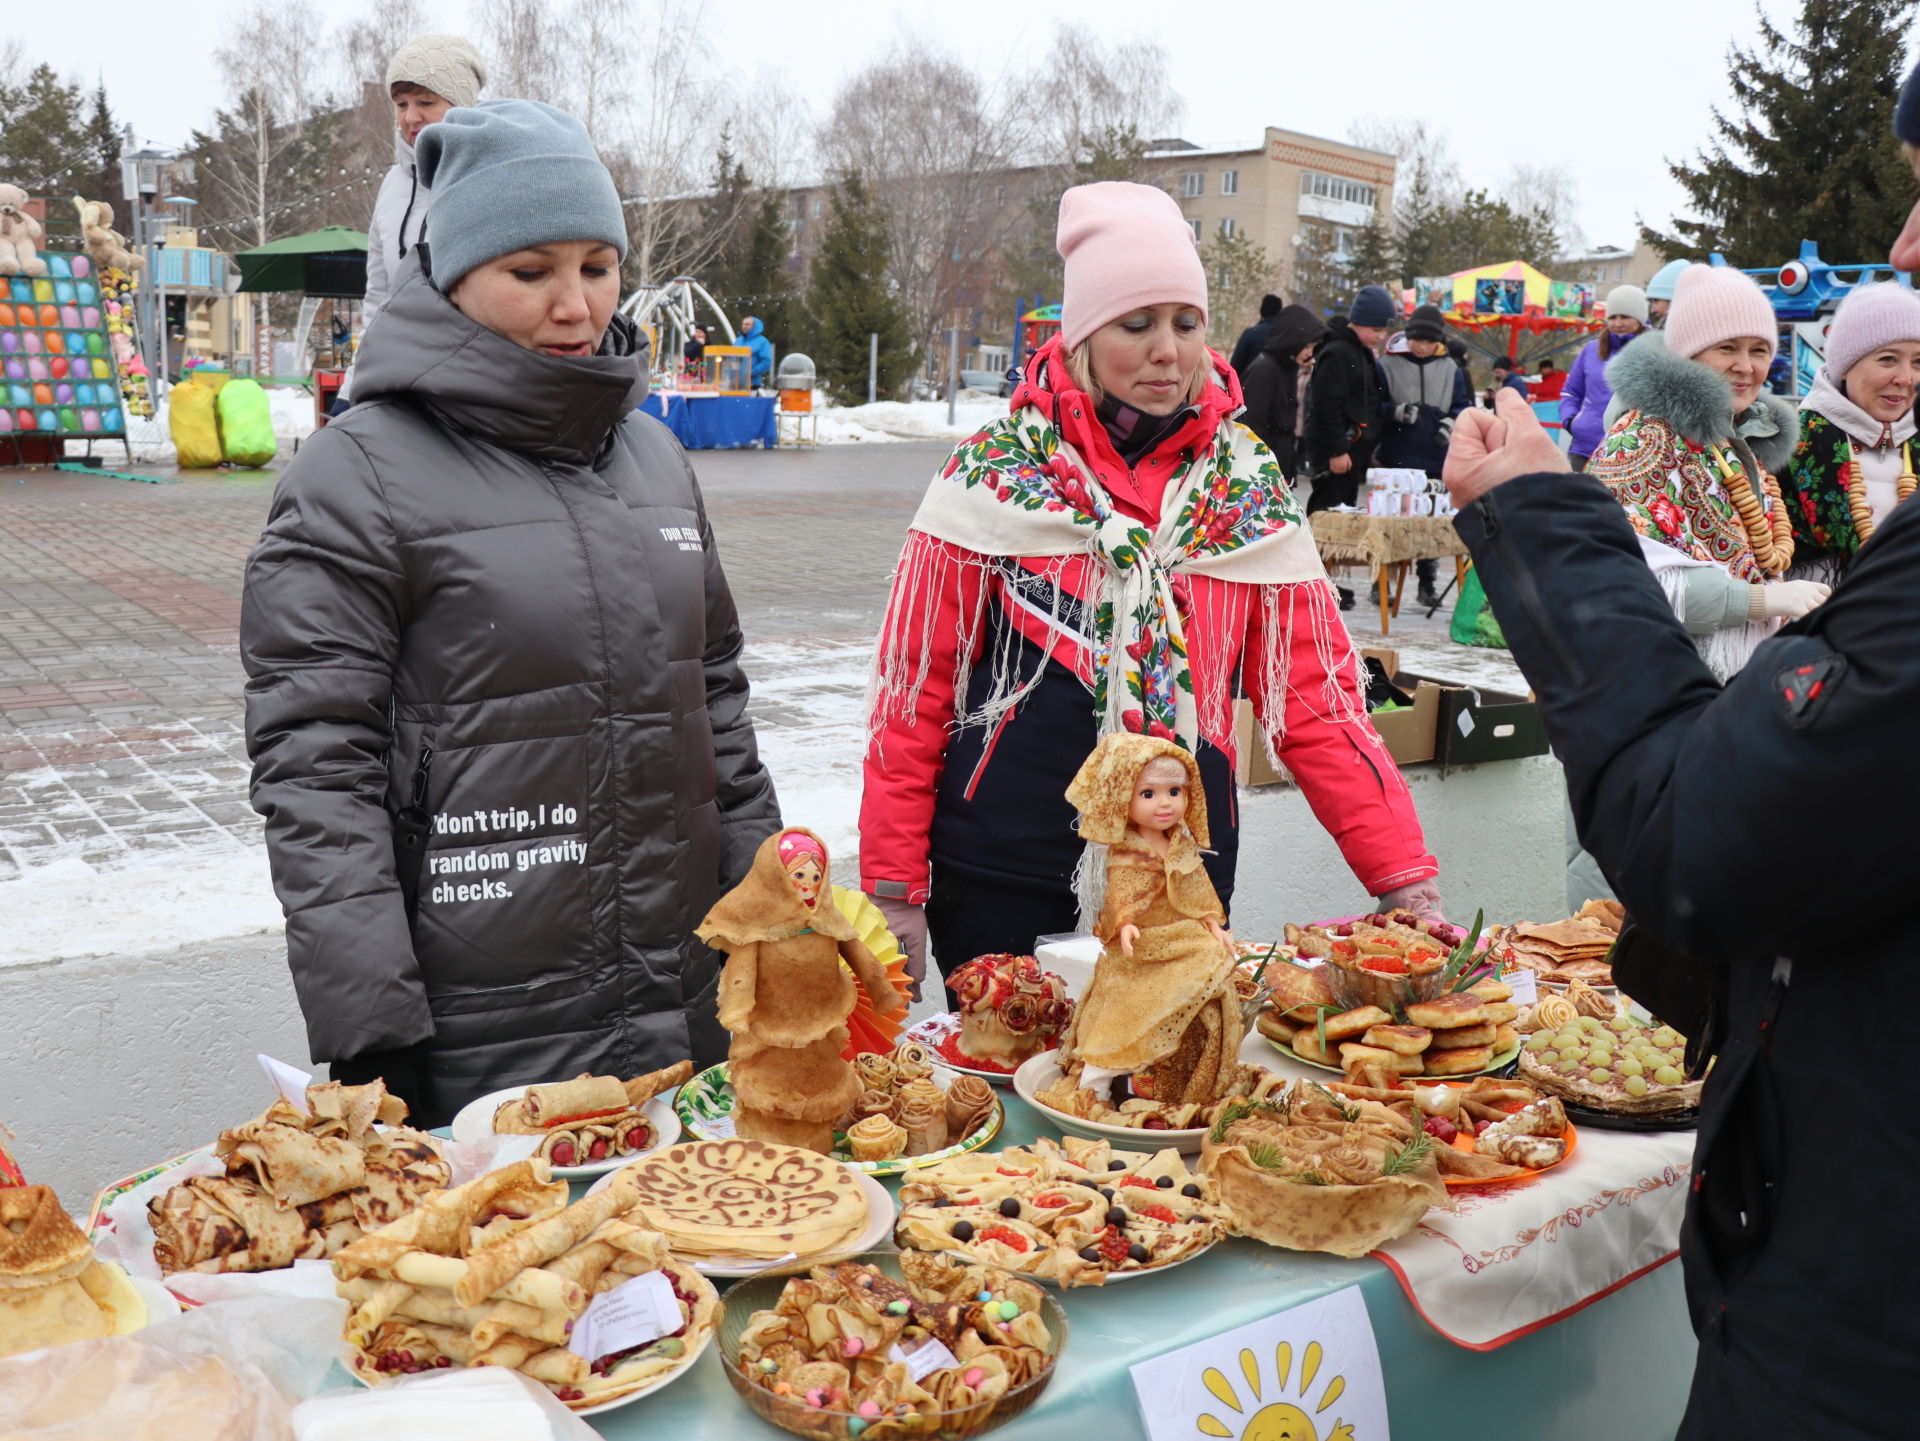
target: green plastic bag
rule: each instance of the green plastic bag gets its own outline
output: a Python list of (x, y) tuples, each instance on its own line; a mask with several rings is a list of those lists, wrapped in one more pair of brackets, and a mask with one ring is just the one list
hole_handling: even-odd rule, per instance
[(232, 465), (247, 467), (265, 466), (273, 460), (277, 450), (269, 399), (257, 381), (246, 377), (235, 377), (219, 388), (217, 405), (221, 443), (225, 458)]
[(191, 379), (171, 389), (168, 397), (168, 431), (176, 450), (178, 465), (183, 468), (211, 468), (219, 465), (223, 458), (216, 408), (217, 398), (214, 388), (209, 385)]
[(1471, 569), (1462, 583), (1450, 625), (1450, 639), (1460, 644), (1485, 648), (1507, 649), (1503, 631), (1487, 599), (1476, 569)]

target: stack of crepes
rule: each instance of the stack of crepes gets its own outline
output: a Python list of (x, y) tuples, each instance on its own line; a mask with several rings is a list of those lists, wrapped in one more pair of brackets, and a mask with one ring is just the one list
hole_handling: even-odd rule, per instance
[(0, 1187), (0, 1357), (129, 1332), (145, 1323), (145, 1306), (121, 1269), (100, 1264), (87, 1238), (61, 1208), (53, 1189), (43, 1186)]
[(1536, 971), (1539, 981), (1563, 986), (1577, 980), (1590, 985), (1612, 985), (1612, 974), (1608, 956), (1624, 923), (1624, 909), (1613, 900), (1588, 900), (1573, 917), (1546, 924), (1520, 922), (1498, 933), (1492, 945), (1503, 962)]
[(300, 1259), (326, 1259), (363, 1234), (398, 1219), (425, 1195), (446, 1187), (452, 1171), (432, 1137), (398, 1125), (407, 1115), (406, 1105), (377, 1081), (356, 1087), (329, 1081), (306, 1088), (307, 1116), (282, 1099), (258, 1118), (219, 1136), (215, 1153), (226, 1160), (225, 1176), (190, 1178), (149, 1202), (155, 1257), (163, 1272), (254, 1272), (281, 1269)]
[(685, 1083), (692, 1073), (691, 1061), (684, 1061), (624, 1082), (615, 1077), (584, 1074), (574, 1080), (528, 1087), (526, 1095), (502, 1103), (495, 1112), (493, 1126), (496, 1133), (535, 1135), (543, 1137), (535, 1155), (559, 1166), (579, 1165), (643, 1151), (655, 1141), (653, 1127), (641, 1109), (657, 1095)]
[[(576, 1410), (619, 1398), (686, 1363), (713, 1325), (718, 1295), (700, 1274), (670, 1258), (666, 1238), (634, 1222), (637, 1187), (628, 1171), (616, 1172), (607, 1188), (568, 1206), (566, 1183), (553, 1180), (547, 1163), (534, 1159), (511, 1164), (457, 1188), (436, 1193), (402, 1220), (360, 1239), (332, 1258), (339, 1293), (354, 1304), (345, 1328), (355, 1373), (371, 1384), (386, 1376), (454, 1366), (504, 1366), (541, 1382)], [(590, 1360), (566, 1344), (594, 1296), (654, 1271), (664, 1275), (683, 1314), (681, 1329), (635, 1348)]]
[(1203, 1145), (1201, 1169), (1215, 1177), (1237, 1232), (1279, 1247), (1357, 1257), (1408, 1231), (1432, 1205), (1453, 1208), (1435, 1160), (1436, 1143), (1412, 1121), (1375, 1102), (1338, 1096), (1312, 1082), (1298, 1081), (1269, 1100), (1235, 1102), (1224, 1111)]
[(728, 1140), (682, 1142), (647, 1155), (616, 1173), (630, 1198), (630, 1218), (660, 1234), (676, 1256), (697, 1260), (738, 1259), (762, 1262), (793, 1258), (805, 1261), (844, 1251), (865, 1228), (870, 1212), (859, 1180), (847, 1167), (808, 1149), (737, 1138)]

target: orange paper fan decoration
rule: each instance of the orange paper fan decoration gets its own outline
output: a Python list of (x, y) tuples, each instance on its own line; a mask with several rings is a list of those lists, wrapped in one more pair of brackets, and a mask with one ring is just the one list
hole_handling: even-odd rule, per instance
[[(865, 893), (833, 885), (830, 893), (835, 906), (852, 924), (858, 938), (884, 967), (897, 992), (905, 999), (909, 991), (905, 955), (887, 926), (883, 914)], [(895, 1048), (905, 1020), (905, 1009), (885, 1017), (875, 1013), (863, 989), (859, 991), (856, 1006), (847, 1021), (851, 1039), (842, 1056), (849, 1060), (861, 1053), (889, 1053)]]

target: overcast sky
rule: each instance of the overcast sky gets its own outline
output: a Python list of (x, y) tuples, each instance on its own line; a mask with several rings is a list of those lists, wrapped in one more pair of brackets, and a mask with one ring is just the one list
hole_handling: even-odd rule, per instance
[[(948, 4), (838, 3), (832, 0), (729, 0), (709, 4), (706, 40), (718, 64), (748, 83), (753, 75), (777, 71), (821, 115), (837, 87), (912, 25), (914, 32), (951, 49), (989, 79), (1027, 68), (1048, 48), (1055, 23), (1089, 27), (1112, 39), (1152, 38), (1163, 46), (1187, 110), (1179, 131), (1205, 148), (1255, 144), (1268, 123), (1340, 139), (1360, 116), (1419, 113), (1447, 127), (1469, 184), (1495, 185), (1514, 162), (1565, 163), (1579, 183), (1579, 217), (1591, 242), (1632, 245), (1636, 212), (1662, 224), (1682, 199), (1662, 160), (1689, 156), (1708, 134), (1711, 106), (1728, 102), (1726, 51), (1756, 35), (1753, 0), (1614, 0), (1605, 4), (1451, 5), (1390, 0), (1281, 0), (1277, 3), (1179, 4), (1163, 0), (948, 0)], [(84, 25), (61, 5), (5, 0), (4, 33), (22, 37), (28, 56), (88, 81), (104, 77), (113, 105), (143, 139), (179, 144), (223, 97), (211, 56), (241, 0), (86, 0)], [(468, 29), (466, 0), (429, 0), (436, 29)], [(1792, 0), (1761, 0), (1761, 8), (1783, 26), (1800, 7)], [(360, 11), (357, 0), (338, 0), (325, 8), (336, 22)], [(1771, 263), (1772, 257), (1739, 257), (1747, 265)]]

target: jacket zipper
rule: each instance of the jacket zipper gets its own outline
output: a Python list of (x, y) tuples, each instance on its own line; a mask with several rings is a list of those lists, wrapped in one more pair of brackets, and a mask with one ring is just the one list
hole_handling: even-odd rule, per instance
[(1005, 712), (989, 737), (964, 792), (963, 799), (972, 801), (997, 744), (1013, 716), (1012, 708)]

